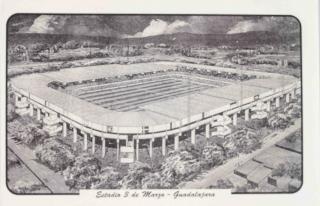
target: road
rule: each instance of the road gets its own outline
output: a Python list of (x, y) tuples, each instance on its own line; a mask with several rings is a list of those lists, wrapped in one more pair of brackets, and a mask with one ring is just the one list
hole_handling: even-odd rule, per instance
[(297, 119), (293, 125), (284, 130), (279, 132), (275, 136), (275, 133), (272, 133), (265, 138), (261, 148), (249, 154), (242, 154), (229, 160), (224, 164), (218, 167), (214, 168), (199, 176), (192, 181), (179, 184), (179, 188), (188, 189), (197, 189), (206, 188), (215, 183), (219, 179), (223, 178), (234, 171), (237, 168), (257, 155), (261, 153), (278, 142), (286, 137), (290, 134), (301, 128), (301, 119)]
[(36, 161), (32, 150), (23, 145), (19, 145), (13, 142), (13, 140), (9, 139), (8, 140), (8, 146), (13, 153), (19, 157), (19, 158), (36, 177), (49, 189), (53, 193), (59, 194), (70, 193), (74, 193), (69, 190), (69, 187), (66, 186), (63, 176), (57, 173)]

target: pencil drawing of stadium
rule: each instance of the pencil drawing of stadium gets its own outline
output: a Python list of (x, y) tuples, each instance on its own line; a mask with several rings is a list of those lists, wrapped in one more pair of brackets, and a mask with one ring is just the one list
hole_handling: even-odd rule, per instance
[[(301, 83), (300, 27), (297, 19), (289, 16), (247, 16), (103, 15), (55, 15), (17, 14), (8, 19), (8, 52), (7, 148), (7, 185), (11, 191), (18, 194), (57, 193), (77, 193), (79, 189), (116, 189), (229, 188), (236, 193), (283, 192), (296, 192), (302, 184)], [(19, 175), (25, 174), (25, 180)]]

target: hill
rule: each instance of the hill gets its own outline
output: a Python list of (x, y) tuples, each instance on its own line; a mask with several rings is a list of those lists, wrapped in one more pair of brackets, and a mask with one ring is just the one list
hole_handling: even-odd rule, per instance
[(69, 41), (69, 40), (86, 41), (92, 41), (104, 44), (108, 44), (115, 41), (115, 39), (110, 37), (98, 36), (85, 36), (79, 35), (57, 34), (51, 34), (29, 33), (10, 33), (8, 36), (8, 46), (12, 46), (20, 44), (27, 46), (31, 44), (40, 43), (48, 44), (51, 45), (55, 44), (59, 42), (63, 43)]
[(116, 43), (114, 44), (135, 45), (143, 45), (147, 43), (153, 43), (158, 44), (163, 43), (169, 45), (178, 45), (191, 46), (195, 45), (210, 46), (228, 45), (233, 46), (246, 46), (264, 44), (293, 44), (291, 43), (299, 44), (300, 39), (299, 34), (295, 33), (280, 35), (276, 33), (263, 31), (255, 31), (253, 32), (235, 34), (203, 34), (181, 33), (170, 34), (153, 36), (141, 38), (131, 38), (117, 39), (112, 37), (96, 36), (67, 35), (63, 34), (50, 34), (28, 33), (12, 33), (8, 35), (8, 45), (11, 46), (21, 44), (28, 46), (29, 44), (40, 43), (45, 43), (51, 45), (59, 42), (63, 43), (70, 40), (87, 41), (92, 41), (104, 44), (106, 45)]
[(244, 46), (262, 44), (288, 44), (295, 43), (299, 44), (299, 34), (294, 33), (286, 35), (280, 35), (276, 33), (263, 31), (255, 31), (253, 32), (242, 33), (236, 34), (200, 34), (182, 33), (178, 33), (174, 34), (153, 36), (141, 38), (134, 38), (118, 39), (117, 42), (123, 44), (135, 44), (139, 45), (149, 43), (153, 43), (157, 44), (164, 43), (170, 45), (182, 45), (189, 46), (193, 45), (214, 46), (226, 45), (237, 46)]

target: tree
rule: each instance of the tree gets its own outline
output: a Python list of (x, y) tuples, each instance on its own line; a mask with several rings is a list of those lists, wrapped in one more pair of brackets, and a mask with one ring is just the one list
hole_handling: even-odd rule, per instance
[(142, 187), (142, 179), (144, 179), (151, 171), (151, 167), (147, 164), (137, 161), (130, 165), (127, 175), (123, 177), (120, 184), (121, 184), (123, 189), (141, 189)]
[(79, 42), (75, 40), (71, 40), (69, 41), (68, 41), (62, 46), (66, 49), (76, 49), (80, 47), (81, 46)]
[(36, 44), (31, 44), (28, 49), (30, 54), (30, 56), (36, 56), (41, 52), (50, 48), (49, 47), (47, 44), (39, 43), (34, 43)]
[(95, 182), (92, 187), (94, 189), (118, 189), (122, 186), (119, 183), (122, 177), (121, 177), (120, 173), (115, 170), (115, 168), (111, 167), (106, 167), (102, 169), (101, 168), (100, 174), (97, 175), (97, 179), (99, 179), (99, 181)]
[(66, 185), (73, 189), (88, 189), (94, 187), (100, 180), (99, 175), (101, 171), (101, 162), (96, 158), (91, 156), (87, 153), (83, 153), (81, 154), (75, 158), (74, 162), (67, 167), (63, 172), (64, 177), (66, 181)]
[(220, 147), (216, 146), (205, 146), (205, 147), (202, 152), (201, 160), (201, 164), (206, 168), (210, 168), (215, 166), (220, 165), (223, 163), (224, 157), (223, 151)]
[(44, 140), (43, 144), (38, 145), (35, 150), (35, 155), (38, 159), (41, 162), (46, 165), (50, 168), (56, 171), (60, 171), (63, 170), (73, 163), (75, 158), (71, 146), (64, 143), (60, 140), (56, 138), (50, 138), (45, 140)]
[(296, 163), (292, 162), (294, 163), (289, 164), (287, 171), (288, 174), (291, 178), (301, 180), (302, 178), (302, 172), (301, 163)]
[(185, 151), (173, 151), (175, 152), (170, 152), (167, 157), (164, 161), (161, 167), (160, 171), (162, 188), (171, 188), (178, 183), (183, 180), (187, 180), (192, 178), (193, 177), (198, 174), (201, 169), (199, 160), (193, 155), (189, 152)]

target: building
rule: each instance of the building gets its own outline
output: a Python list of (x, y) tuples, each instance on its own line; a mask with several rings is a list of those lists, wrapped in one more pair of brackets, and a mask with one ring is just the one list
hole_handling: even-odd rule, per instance
[[(280, 98), (284, 98), (288, 103), (300, 90), (301, 82), (292, 76), (252, 71), (240, 71), (235, 69), (212, 66), (170, 62), (157, 62), (126, 65), (109, 65), (93, 66), (89, 69), (80, 67), (42, 74), (40, 73), (13, 78), (11, 82), (16, 99), (17, 112), (21, 114), (29, 114), (44, 122), (43, 128), (52, 135), (62, 131), (62, 135), (66, 137), (68, 133), (72, 132), (74, 142), (79, 141), (80, 135), (84, 142), (84, 150), (90, 149), (94, 154), (96, 138), (100, 138), (102, 143), (102, 158), (106, 152), (106, 141), (114, 141), (117, 146), (117, 158), (122, 162), (131, 162), (139, 159), (139, 141), (149, 141), (149, 154), (152, 155), (154, 141), (161, 141), (163, 155), (166, 154), (168, 137), (174, 140), (174, 149), (178, 151), (180, 138), (184, 133), (191, 138), (193, 144), (197, 143), (195, 133), (200, 127), (204, 128), (207, 139), (212, 135), (209, 131), (215, 127), (220, 136), (229, 132), (227, 124), (237, 125), (237, 116), (244, 110), (246, 120), (250, 119), (250, 110), (255, 107), (255, 113), (265, 113), (261, 110), (270, 110), (270, 105), (280, 107)], [(182, 73), (165, 74), (181, 66), (206, 72), (237, 74), (259, 77), (238, 83), (228, 80), (219, 81), (194, 74), (192, 77)], [(135, 74), (147, 73), (156, 75), (151, 77), (144, 77), (134, 80), (127, 80), (106, 84), (105, 87), (118, 88), (118, 93), (114, 95), (114, 92), (104, 93), (108, 88), (101, 89), (102, 85), (85, 85), (89, 82), (94, 83), (102, 78), (117, 77)], [(59, 82), (63, 85), (79, 83), (84, 85), (82, 89), (82, 98), (65, 93), (47, 86), (52, 81)], [(143, 90), (133, 91), (134, 85), (145, 85), (146, 80), (153, 88), (157, 87), (161, 94), (154, 94), (151, 90), (146, 97)], [(92, 148), (88, 148), (88, 141), (92, 141)], [(185, 82), (190, 86), (183, 90)], [(91, 98), (89, 103), (83, 96)], [(170, 82), (170, 86), (166, 87), (165, 82)], [(100, 98), (99, 93), (103, 93), (104, 97)], [(109, 101), (107, 96), (115, 98)], [(120, 88), (123, 95), (119, 97)], [(130, 92), (125, 90), (131, 88)]]

